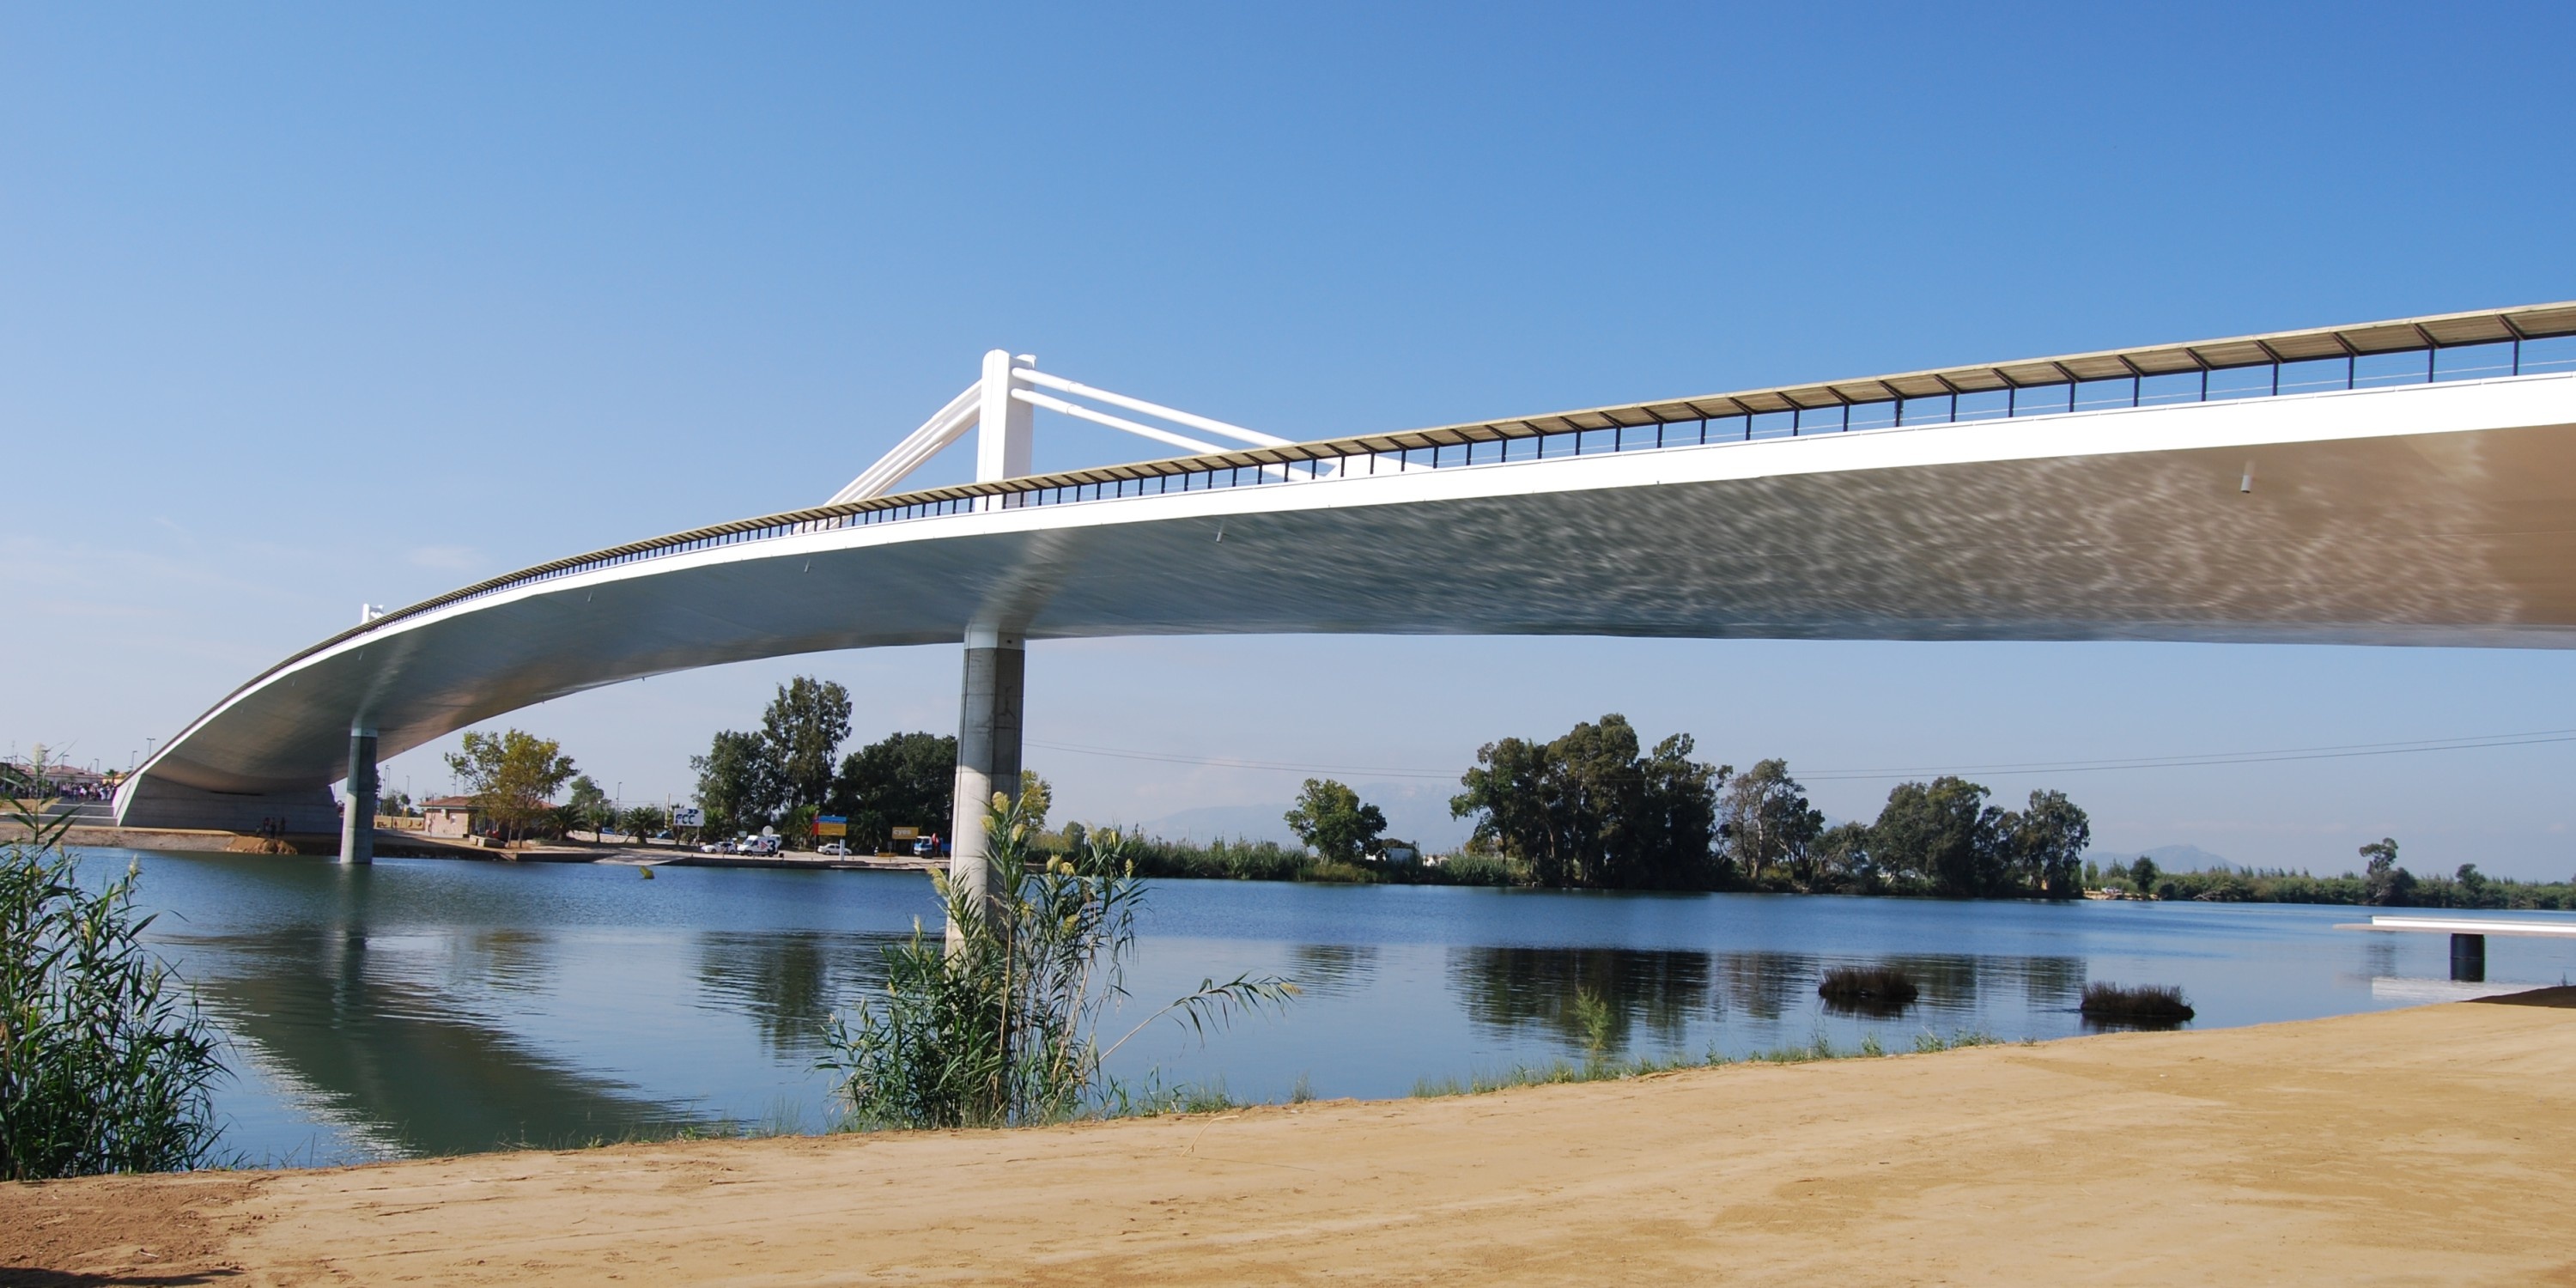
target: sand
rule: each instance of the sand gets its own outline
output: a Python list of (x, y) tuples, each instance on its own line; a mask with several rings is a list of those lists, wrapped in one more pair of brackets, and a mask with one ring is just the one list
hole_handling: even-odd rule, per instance
[(1341, 1102), (1052, 1129), (709, 1142), (490, 1155), (344, 1169), (0, 1185), (0, 1283), (466, 1284), (1265, 1283), (2095, 1283), (2576, 1284), (2576, 1244), (2566, 1226), (2576, 1159), (2576, 991), (2561, 988), (2521, 1005), (2465, 1003), (2239, 1030), (2128, 1035), (1797, 1066), (1749, 1066), (1436, 1100)]

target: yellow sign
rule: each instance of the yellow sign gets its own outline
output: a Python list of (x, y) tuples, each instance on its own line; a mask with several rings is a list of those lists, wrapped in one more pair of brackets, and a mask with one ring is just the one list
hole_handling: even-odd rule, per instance
[(907, 841), (917, 839), (919, 835), (919, 829), (914, 826), (896, 826), (891, 829), (891, 839), (899, 841)]
[(820, 837), (826, 836), (838, 837), (847, 835), (847, 821), (845, 816), (820, 815), (813, 822), (813, 835)]

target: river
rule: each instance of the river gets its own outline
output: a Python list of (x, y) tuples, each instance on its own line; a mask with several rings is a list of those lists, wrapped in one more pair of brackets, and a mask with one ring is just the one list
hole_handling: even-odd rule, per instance
[[(228, 1151), (247, 1164), (304, 1165), (612, 1139), (690, 1128), (818, 1130), (829, 1121), (830, 1079), (814, 1070), (820, 1024), (880, 976), (880, 947), (938, 919), (927, 880), (915, 874), (661, 867), (650, 881), (630, 867), (393, 859), (355, 870), (317, 859), (100, 850), (85, 857), (92, 874), (142, 861), (141, 905), (164, 914), (151, 931), (230, 1039), (231, 1077), (217, 1095)], [(2270, 905), (1973, 902), (1735, 895), (1658, 895), (1156, 881), (1129, 981), (1132, 1018), (1212, 977), (1279, 973), (1304, 990), (1286, 1012), (1244, 1019), (1202, 1041), (1166, 1022), (1118, 1051), (1112, 1071), (1134, 1083), (1220, 1085), (1237, 1100), (1282, 1100), (1301, 1082), (1317, 1096), (1402, 1097), (1419, 1083), (1582, 1057), (1596, 1042), (1624, 1055), (1741, 1055), (1814, 1042), (1905, 1050), (1921, 1032), (2046, 1039), (2087, 1031), (2074, 1006), (2087, 980), (2181, 985), (2207, 1027), (2315, 1017), (2453, 998), (2444, 937), (2335, 931), (2356, 909)], [(1895, 1017), (1838, 1013), (1814, 993), (1828, 965), (1898, 963), (1922, 982), (1922, 1000)], [(2489, 944), (2494, 984), (2558, 984), (2576, 972), (2576, 942), (2498, 937)]]

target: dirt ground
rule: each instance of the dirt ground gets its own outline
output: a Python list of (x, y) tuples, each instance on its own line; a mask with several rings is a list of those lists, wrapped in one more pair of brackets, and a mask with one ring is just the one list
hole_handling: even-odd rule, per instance
[(334, 1170), (91, 1180), (0, 1188), (0, 1284), (1012, 1283), (1041, 1284), (1491, 1283), (2576, 1284), (2567, 1210), (2576, 1176), (2576, 990), (2556, 988), (2514, 1004), (2465, 1003), (2239, 1030), (2131, 1035), (1796, 1066), (1750, 1066), (1437, 1100), (1332, 1103), (1054, 1129), (696, 1143), (492, 1155)]

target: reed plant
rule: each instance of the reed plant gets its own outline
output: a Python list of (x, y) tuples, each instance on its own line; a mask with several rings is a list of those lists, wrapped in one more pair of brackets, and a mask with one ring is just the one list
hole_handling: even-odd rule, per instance
[(217, 1037), (180, 981), (141, 941), (154, 917), (133, 911), (139, 864), (94, 892), (78, 881), (78, 858), (61, 844), (70, 817), (46, 819), (26, 801), (13, 801), (7, 816), (25, 835), (0, 846), (0, 1178), (23, 1181), (105, 1173), (183, 1170), (207, 1163), (220, 1133), (211, 1105), (211, 1087), (224, 1073)]
[(1106, 1058), (1148, 1026), (1169, 1018), (1202, 1034), (1246, 1011), (1288, 1003), (1297, 987), (1278, 977), (1203, 980), (1199, 988), (1157, 1009), (1113, 1040), (1103, 1037), (1127, 996), (1123, 975), (1134, 954), (1135, 920), (1147, 896), (1133, 862), (1133, 842), (1111, 829), (1089, 830), (1072, 853), (1032, 862), (1042, 806), (997, 793), (984, 820), (995, 881), (984, 905), (939, 873), (933, 879), (955, 934), (944, 943), (916, 923), (909, 941), (887, 948), (885, 988), (828, 1022), (821, 1068), (837, 1073), (848, 1125), (863, 1129), (1025, 1125), (1113, 1111), (1118, 1088), (1102, 1074)]
[(2191, 1020), (2197, 1012), (2188, 1003), (2179, 987), (2154, 985), (2128, 986), (2099, 981), (2086, 984), (2079, 1010), (2087, 1020), (2136, 1025), (2169, 1025)]
[(1919, 991), (1915, 981), (1903, 971), (1893, 967), (1879, 966), (1834, 966), (1826, 971), (1818, 988), (1819, 995), (1829, 1003), (1849, 1008), (1873, 1011), (1897, 1011), (1917, 1000)]

